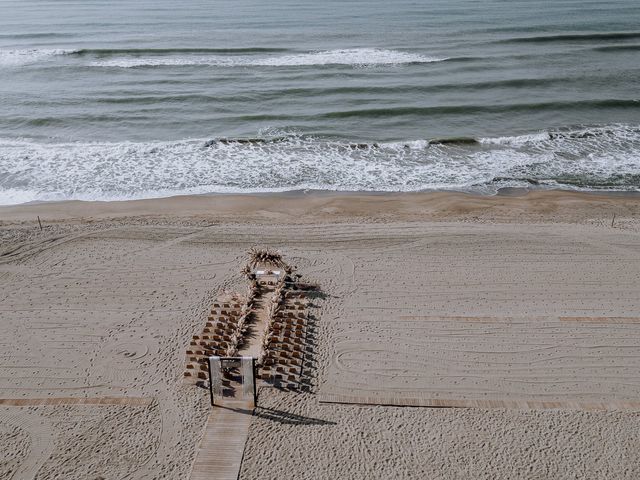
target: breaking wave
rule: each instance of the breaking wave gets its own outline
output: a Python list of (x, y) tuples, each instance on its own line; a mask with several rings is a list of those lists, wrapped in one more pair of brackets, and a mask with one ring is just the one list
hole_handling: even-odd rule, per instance
[(613, 125), (558, 130), (518, 136), (483, 138), (457, 138), (378, 143), (352, 143), (330, 139), (282, 133), (246, 138), (192, 139), (172, 142), (122, 143), (39, 143), (28, 141), (0, 140), (0, 204), (72, 199), (89, 200), (117, 200), (168, 196), (180, 194), (274, 192), (306, 189), (344, 191), (415, 191), (435, 189), (466, 190), (492, 194), (504, 186), (533, 186), (595, 190), (640, 190), (640, 126)]
[(271, 67), (341, 65), (363, 66), (428, 63), (446, 60), (442, 58), (430, 57), (423, 55), (393, 50), (366, 48), (343, 49), (304, 53), (298, 53), (274, 56), (238, 55), (221, 55), (217, 54), (199, 55), (168, 55), (164, 54), (152, 55), (120, 55), (113, 58), (102, 59), (92, 62), (91, 66), (129, 68), (167, 66), (200, 65), (224, 67), (260, 66)]
[(90, 67), (132, 68), (171, 66), (264, 67), (342, 65), (361, 66), (416, 64), (444, 61), (449, 59), (428, 56), (412, 53), (386, 49), (368, 48), (340, 49), (314, 52), (281, 54), (290, 50), (279, 48), (246, 47), (248, 48), (199, 48), (135, 49), (34, 49), (0, 50), (0, 66), (18, 66), (32, 64), (58, 56), (66, 56), (79, 59), (88, 58)]
[(56, 49), (18, 49), (16, 50), (0, 50), (0, 67), (10, 67), (26, 65), (50, 59), (56, 56), (69, 54), (74, 52), (74, 50)]
[(640, 32), (597, 32), (595, 33), (576, 33), (549, 35), (530, 36), (520, 37), (514, 37), (497, 40), (495, 43), (536, 43), (540, 44), (547, 43), (578, 42), (611, 41), (640, 39)]

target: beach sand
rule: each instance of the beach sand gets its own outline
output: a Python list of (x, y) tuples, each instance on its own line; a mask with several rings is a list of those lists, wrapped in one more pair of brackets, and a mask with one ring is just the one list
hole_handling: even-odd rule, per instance
[[(304, 394), (262, 388), (243, 462), (240, 478), (639, 478), (640, 427), (640, 301), (640, 197), (553, 192), (487, 197), (453, 193), (369, 195), (351, 194), (302, 194), (182, 197), (126, 202), (69, 202), (0, 208), (0, 448), (0, 478), (188, 478), (208, 412), (208, 392), (182, 382), (186, 349), (192, 336), (201, 330), (212, 301), (221, 292), (244, 287), (240, 273), (249, 246), (274, 246), (308, 278), (320, 284), (323, 294), (314, 307), (313, 361), (306, 368), (314, 387)], [(473, 408), (394, 407), (434, 403), (468, 402)], [(331, 403), (366, 401), (388, 406)], [(1, 404), (2, 400), (23, 400), (23, 406)], [(86, 399), (104, 399), (104, 405), (90, 404)], [(59, 405), (43, 404), (55, 397)]]

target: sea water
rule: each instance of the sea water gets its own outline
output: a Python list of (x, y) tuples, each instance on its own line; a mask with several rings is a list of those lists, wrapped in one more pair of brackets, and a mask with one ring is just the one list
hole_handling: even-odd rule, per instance
[(260, 1), (0, 0), (0, 205), (47, 200), (145, 198), (189, 193), (282, 191), (308, 189), (340, 191), (412, 191), (444, 189), (494, 193), (501, 187), (560, 188), (591, 190), (640, 190), (640, 5), (637, 0), (591, 1), (472, 1), (468, 0)]

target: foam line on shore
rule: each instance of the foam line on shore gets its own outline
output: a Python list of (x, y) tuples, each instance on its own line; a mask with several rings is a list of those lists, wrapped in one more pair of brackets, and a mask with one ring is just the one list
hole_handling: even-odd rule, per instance
[(22, 140), (0, 140), (0, 153), (4, 160), (0, 173), (0, 204), (16, 204), (36, 201), (87, 200), (121, 200), (163, 197), (183, 194), (280, 192), (302, 190), (397, 192), (432, 190), (463, 190), (492, 194), (505, 187), (530, 187), (633, 191), (640, 185), (640, 128), (635, 126), (611, 125), (539, 132), (523, 135), (483, 138), (464, 137), (394, 142), (347, 142), (334, 139), (279, 132), (248, 138), (193, 139), (162, 142), (95, 142), (45, 143)]

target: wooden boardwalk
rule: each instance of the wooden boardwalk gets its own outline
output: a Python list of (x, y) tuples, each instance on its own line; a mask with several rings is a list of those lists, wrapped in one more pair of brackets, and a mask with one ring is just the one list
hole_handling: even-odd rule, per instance
[(12, 399), (0, 399), (0, 406), (31, 406), (50, 405), (54, 406), (61, 405), (95, 405), (102, 406), (119, 405), (142, 406), (150, 405), (152, 402), (152, 398), (136, 397), (96, 397), (92, 398), (74, 397), (55, 397), (51, 398), (34, 398)]
[(224, 406), (214, 406), (209, 415), (206, 427), (191, 474), (191, 480), (237, 480), (239, 475), (246, 441), (253, 413), (253, 402), (227, 401)]
[(413, 398), (372, 396), (356, 396), (332, 394), (322, 394), (318, 396), (319, 403), (332, 403), (366, 405), (400, 406), (445, 408), (516, 409), (538, 410), (551, 409), (561, 409), (591, 411), (603, 411), (640, 410), (640, 401), (614, 400), (606, 402), (570, 400), (550, 401), (505, 399), (483, 400)]

